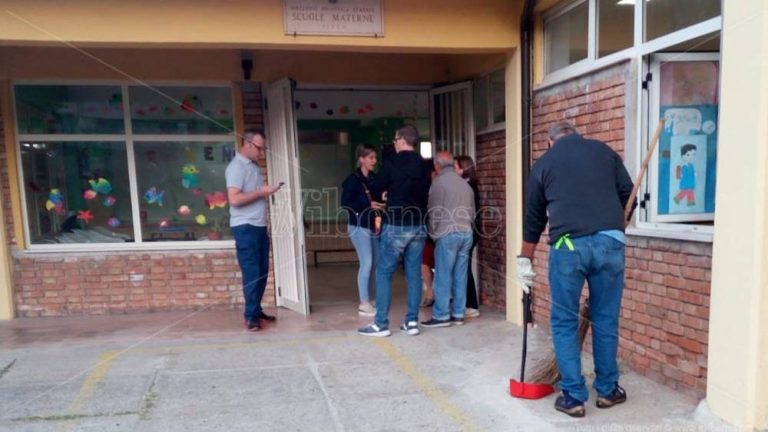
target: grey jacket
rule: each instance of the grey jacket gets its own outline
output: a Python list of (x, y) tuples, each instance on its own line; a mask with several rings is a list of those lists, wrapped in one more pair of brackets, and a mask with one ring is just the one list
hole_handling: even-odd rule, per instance
[(474, 194), (468, 183), (458, 175), (452, 167), (444, 167), (433, 181), (429, 191), (428, 206), (429, 234), (436, 240), (446, 235), (454, 233), (472, 233), (472, 223), (476, 209), (474, 203)]

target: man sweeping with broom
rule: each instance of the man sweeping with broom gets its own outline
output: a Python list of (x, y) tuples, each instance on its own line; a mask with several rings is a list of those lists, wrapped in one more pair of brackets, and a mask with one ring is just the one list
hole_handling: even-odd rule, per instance
[(540, 237), (549, 221), (550, 248), (548, 264), (551, 296), (551, 328), (562, 393), (555, 402), (555, 409), (574, 417), (583, 417), (589, 394), (581, 370), (581, 342), (578, 334), (580, 298), (584, 281), (588, 282), (592, 327), (593, 349), (596, 378), (593, 385), (597, 393), (597, 408), (607, 408), (626, 401), (626, 392), (618, 385), (619, 375), (617, 360), (619, 317), (624, 281), (625, 249), (625, 222), (624, 209), (634, 187), (620, 156), (603, 142), (583, 138), (567, 121), (553, 125), (549, 130), (549, 150), (533, 165), (526, 191), (527, 203), (524, 212), (523, 248), (517, 260), (517, 275), (525, 293), (529, 293), (534, 283), (531, 259)]

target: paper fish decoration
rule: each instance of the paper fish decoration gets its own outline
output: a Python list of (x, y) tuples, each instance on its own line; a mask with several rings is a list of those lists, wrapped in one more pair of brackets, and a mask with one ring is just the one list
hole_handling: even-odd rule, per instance
[(186, 205), (182, 205), (177, 209), (177, 213), (181, 216), (187, 216), (191, 213), (191, 209)]
[(182, 185), (185, 189), (194, 188), (199, 186), (199, 171), (194, 164), (185, 164), (182, 169)]
[(91, 189), (87, 189), (89, 190), (85, 190), (83, 194), (83, 198), (87, 200), (91, 200), (95, 198), (97, 196), (97, 192)]
[(100, 177), (97, 181), (89, 180), (89, 182), (91, 189), (98, 193), (105, 194), (105, 195), (109, 194), (112, 190), (112, 186), (111, 186), (110, 182), (105, 179)]
[(196, 223), (200, 225), (206, 225), (207, 223), (207, 219), (205, 215), (203, 214), (198, 214), (195, 218)]
[(183, 100), (181, 104), (182, 109), (187, 112), (193, 112), (197, 110), (202, 107), (202, 103), (198, 97), (194, 96), (188, 95)]
[(65, 214), (64, 204), (63, 197), (58, 188), (50, 189), (49, 195), (49, 199), (45, 202), (46, 210), (50, 211), (53, 210), (58, 214), (61, 215)]
[(77, 219), (81, 220), (86, 224), (90, 222), (94, 217), (90, 210), (82, 210), (77, 212)]
[(218, 207), (225, 207), (227, 204), (227, 195), (223, 192), (215, 192), (212, 194), (206, 194), (206, 202), (210, 209), (212, 210)]
[(201, 188), (197, 187), (198, 188), (193, 188), (192, 191), (196, 197), (202, 194), (203, 190)]
[(166, 218), (162, 218), (158, 220), (158, 226), (161, 228), (168, 228), (171, 224), (170, 220)]
[(107, 196), (103, 201), (103, 205), (107, 207), (110, 207), (114, 205), (116, 201), (116, 199), (112, 196)]
[(115, 217), (112, 217), (107, 220), (107, 223), (110, 227), (115, 228), (119, 227), (121, 224), (120, 220), (119, 219)]
[(162, 207), (163, 201), (164, 191), (158, 191), (156, 187), (151, 187), (144, 193), (143, 197), (145, 201), (149, 204), (157, 204)]

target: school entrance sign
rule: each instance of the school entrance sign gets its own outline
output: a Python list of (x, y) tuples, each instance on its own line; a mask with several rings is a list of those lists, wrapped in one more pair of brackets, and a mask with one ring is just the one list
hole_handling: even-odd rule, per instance
[(383, 23), (382, 0), (283, 0), (285, 33), (292, 35), (360, 36), (384, 37)]

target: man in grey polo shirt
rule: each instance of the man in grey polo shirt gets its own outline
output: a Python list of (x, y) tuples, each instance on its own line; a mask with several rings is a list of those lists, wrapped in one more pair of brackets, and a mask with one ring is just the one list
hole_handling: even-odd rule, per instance
[(248, 331), (259, 331), (261, 327), (260, 320), (274, 321), (275, 317), (267, 315), (262, 311), (261, 302), (266, 286), (269, 262), (269, 240), (266, 224), (266, 199), (277, 191), (280, 186), (265, 186), (257, 161), (265, 156), (266, 148), (266, 138), (263, 130), (249, 129), (243, 135), (241, 147), (227, 168), (225, 174), (230, 212), (230, 227), (235, 240), (238, 261), (241, 269), (245, 304), (244, 311), (245, 324)]

